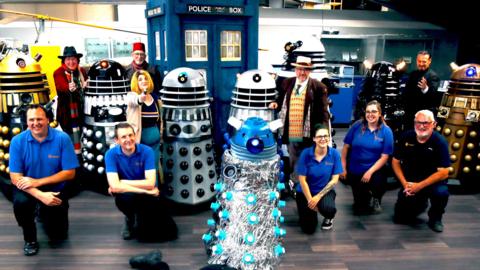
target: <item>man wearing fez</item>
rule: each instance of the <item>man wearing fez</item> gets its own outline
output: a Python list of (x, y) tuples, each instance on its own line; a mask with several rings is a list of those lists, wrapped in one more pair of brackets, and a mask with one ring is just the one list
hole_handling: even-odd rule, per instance
[(132, 59), (133, 59), (132, 63), (127, 66), (126, 71), (127, 77), (130, 81), (135, 72), (139, 70), (144, 70), (148, 71), (152, 78), (154, 83), (154, 93), (158, 95), (160, 90), (162, 81), (160, 73), (154, 65), (150, 65), (146, 60), (145, 43), (140, 42), (133, 43), (132, 55)]

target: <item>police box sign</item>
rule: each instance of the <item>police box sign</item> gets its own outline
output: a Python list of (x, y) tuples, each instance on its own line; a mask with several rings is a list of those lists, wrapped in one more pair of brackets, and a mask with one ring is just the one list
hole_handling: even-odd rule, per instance
[(226, 6), (220, 6), (200, 5), (187, 5), (187, 13), (201, 14), (214, 15), (243, 15), (244, 13), (244, 8), (242, 7)]

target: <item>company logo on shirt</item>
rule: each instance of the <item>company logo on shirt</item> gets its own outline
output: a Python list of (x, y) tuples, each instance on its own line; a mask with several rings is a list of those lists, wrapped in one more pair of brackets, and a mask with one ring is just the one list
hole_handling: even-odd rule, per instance
[(48, 157), (50, 159), (58, 159), (61, 157), (57, 155), (48, 154), (47, 158)]
[(335, 164), (332, 162), (327, 161), (326, 160), (325, 165), (329, 166), (333, 166)]
[(411, 144), (407, 142), (405, 144), (406, 147), (411, 147), (415, 146), (415, 144)]

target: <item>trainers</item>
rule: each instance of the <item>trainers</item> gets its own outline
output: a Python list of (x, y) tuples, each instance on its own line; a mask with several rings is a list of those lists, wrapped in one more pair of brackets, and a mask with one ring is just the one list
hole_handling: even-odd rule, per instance
[(378, 214), (382, 212), (382, 209), (380, 201), (378, 198), (373, 198), (372, 201), (372, 213), (374, 214)]
[(124, 240), (129, 240), (134, 238), (135, 237), (134, 224), (134, 219), (132, 219), (125, 217), (125, 222), (122, 228), (121, 235)]
[(23, 250), (25, 256), (32, 256), (37, 254), (39, 250), (39, 243), (35, 241), (33, 242), (25, 242)]
[(441, 221), (437, 220), (438, 221), (430, 221), (430, 219), (427, 223), (427, 224), (432, 231), (440, 233), (441, 232), (443, 232), (444, 227)]
[(324, 230), (330, 230), (333, 226), (333, 217), (332, 219), (324, 218), (323, 223), (322, 221), (321, 229)]

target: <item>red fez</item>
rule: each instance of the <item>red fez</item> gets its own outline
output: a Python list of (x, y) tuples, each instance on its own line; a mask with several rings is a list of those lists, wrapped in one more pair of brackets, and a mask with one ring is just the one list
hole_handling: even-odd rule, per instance
[(145, 44), (141, 42), (137, 42), (133, 43), (133, 50), (132, 50), (133, 52), (138, 51), (146, 52), (145, 51)]

